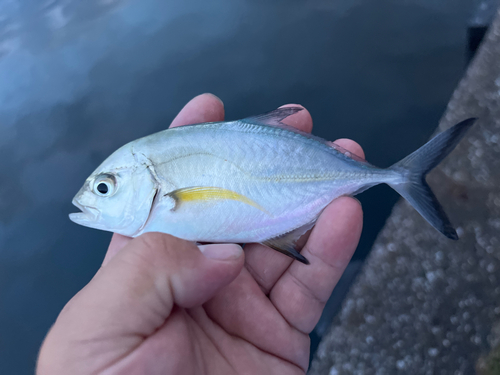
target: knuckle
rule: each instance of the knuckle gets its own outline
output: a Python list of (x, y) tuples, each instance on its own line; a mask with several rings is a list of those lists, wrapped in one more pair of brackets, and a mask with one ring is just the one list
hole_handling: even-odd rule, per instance
[(142, 235), (138, 237), (138, 242), (139, 240), (141, 246), (138, 246), (145, 251), (151, 251), (156, 252), (168, 249), (170, 247), (173, 237), (167, 234), (156, 232), (150, 232)]
[(133, 247), (133, 251), (135, 262), (139, 261), (149, 266), (153, 266), (161, 261), (162, 256), (168, 248), (168, 239), (164, 237), (168, 235), (166, 235), (159, 233), (146, 233), (136, 238), (136, 246)]
[(137, 238), (138, 244), (135, 251), (137, 255), (150, 263), (162, 266), (165, 266), (165, 263), (173, 263), (178, 262), (180, 257), (184, 254), (188, 246), (196, 246), (189, 242), (164, 233), (154, 232), (150, 232), (142, 235)]
[(299, 291), (307, 297), (310, 301), (314, 301), (320, 305), (324, 305), (328, 299), (329, 295), (325, 296), (318, 292), (317, 287), (311, 285), (302, 281), (300, 277), (292, 274), (292, 280), (297, 286)]

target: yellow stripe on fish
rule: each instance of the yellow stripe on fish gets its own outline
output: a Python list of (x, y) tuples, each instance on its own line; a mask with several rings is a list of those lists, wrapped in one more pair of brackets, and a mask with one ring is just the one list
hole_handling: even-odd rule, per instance
[(201, 201), (224, 200), (233, 200), (241, 202), (256, 208), (270, 215), (270, 213), (257, 203), (245, 196), (233, 191), (216, 187), (190, 187), (176, 190), (168, 194), (178, 202), (180, 203), (192, 201)]

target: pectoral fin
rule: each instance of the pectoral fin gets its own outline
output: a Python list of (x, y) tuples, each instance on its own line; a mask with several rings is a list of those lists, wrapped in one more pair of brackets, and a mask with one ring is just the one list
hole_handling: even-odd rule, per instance
[(296, 250), (296, 243), (298, 239), (314, 226), (315, 222), (314, 221), (289, 232), (274, 238), (268, 240), (261, 243), (292, 258), (299, 261), (304, 264), (308, 265), (309, 261)]
[(226, 200), (233, 200), (241, 202), (256, 208), (268, 214), (270, 213), (257, 203), (245, 196), (233, 191), (216, 187), (190, 187), (176, 190), (167, 194), (170, 196), (179, 204), (186, 202), (203, 201)]

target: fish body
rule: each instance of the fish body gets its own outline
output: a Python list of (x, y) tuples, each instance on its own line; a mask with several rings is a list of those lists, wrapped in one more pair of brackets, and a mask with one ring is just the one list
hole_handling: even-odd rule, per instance
[[(424, 180), (425, 173), (452, 150), (472, 123), (473, 119), (465, 120), (456, 132), (426, 150), (419, 149), (421, 154), (386, 169), (378, 168), (320, 138), (301, 132), (282, 124), (281, 120), (301, 109), (297, 107), (291, 107), (237, 121), (208, 123), (172, 128), (131, 142), (116, 151), (93, 172), (72, 202), (83, 211), (69, 216), (77, 223), (134, 237), (146, 232), (163, 232), (188, 240), (203, 242), (263, 243), (299, 260), (307, 262), (294, 248), (295, 241), (313, 226), (322, 210), (334, 199), (343, 195), (354, 195), (368, 188), (381, 183), (389, 184), (409, 200), (430, 223), (450, 238), (457, 237), (455, 232)], [(422, 191), (410, 191), (413, 184)]]

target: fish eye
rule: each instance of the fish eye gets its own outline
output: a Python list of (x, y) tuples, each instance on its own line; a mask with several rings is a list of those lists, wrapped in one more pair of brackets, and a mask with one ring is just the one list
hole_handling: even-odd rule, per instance
[(108, 193), (109, 190), (108, 183), (104, 182), (100, 182), (97, 186), (96, 188), (98, 192), (104, 195)]
[(107, 197), (113, 195), (116, 189), (116, 181), (113, 175), (104, 174), (106, 175), (101, 175), (97, 177), (94, 181), (93, 187), (94, 193), (100, 196)]

